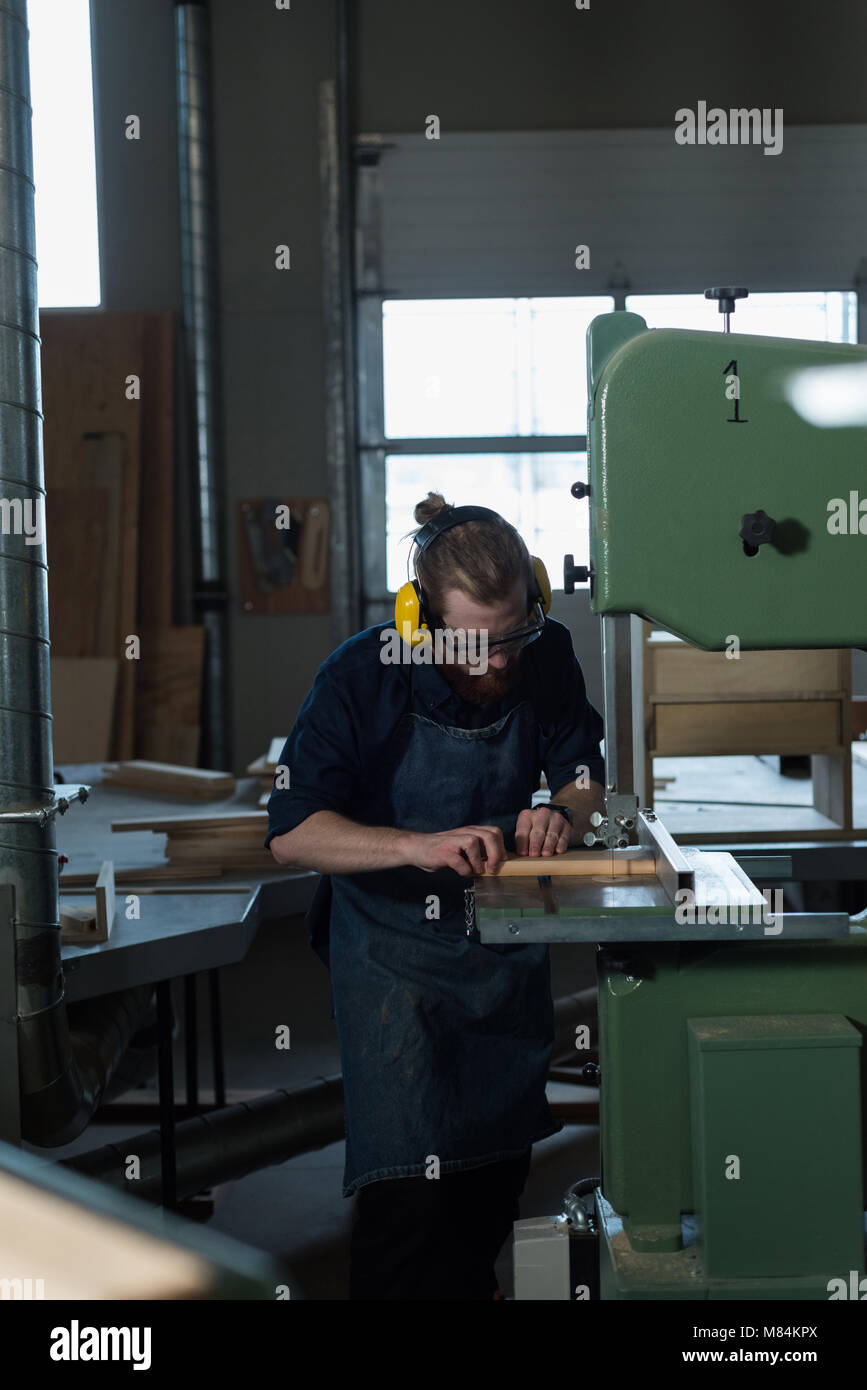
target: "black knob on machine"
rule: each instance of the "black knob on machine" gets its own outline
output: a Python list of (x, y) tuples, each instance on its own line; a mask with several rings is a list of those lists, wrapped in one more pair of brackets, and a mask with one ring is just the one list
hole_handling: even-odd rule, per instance
[(569, 554), (564, 557), (564, 593), (569, 594), (574, 594), (576, 582), (585, 583), (590, 579), (590, 570), (588, 566), (582, 565), (575, 566), (573, 555)]
[(743, 542), (745, 554), (751, 557), (757, 555), (759, 546), (769, 543), (773, 540), (776, 523), (764, 510), (758, 509), (755, 513), (743, 514), (739, 535)]
[(717, 299), (719, 311), (724, 315), (724, 332), (728, 333), (730, 329), (730, 316), (734, 312), (737, 299), (748, 297), (749, 291), (744, 287), (717, 287), (704, 290), (705, 299)]

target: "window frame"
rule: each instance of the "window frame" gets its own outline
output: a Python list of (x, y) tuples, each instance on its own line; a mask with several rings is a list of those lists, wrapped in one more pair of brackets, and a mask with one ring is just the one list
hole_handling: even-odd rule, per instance
[[(372, 291), (359, 294), (357, 310), (358, 334), (358, 447), (360, 482), (362, 565), (362, 620), (366, 627), (390, 618), (395, 597), (387, 584), (387, 558), (386, 457), (395, 455), (530, 454), (575, 452), (587, 454), (587, 433), (572, 435), (516, 435), (456, 437), (389, 437), (385, 436), (384, 404), (383, 305), (399, 297)], [(625, 289), (610, 292), (616, 309), (625, 307)]]
[[(386, 458), (394, 455), (587, 452), (587, 433), (567, 436), (529, 435), (415, 438), (385, 436), (383, 309), (386, 300), (457, 297), (453, 294), (424, 296), (384, 292), (381, 274), (381, 171), (378, 154), (361, 146), (358, 167), (356, 241), (356, 318), (358, 454), (362, 592), (360, 609), (365, 627), (391, 618), (394, 596), (387, 586), (387, 541)], [(857, 342), (867, 339), (867, 281), (846, 285), (826, 285), (821, 292), (856, 293)], [(683, 292), (645, 289), (623, 278), (607, 287), (614, 312), (627, 310), (627, 299), (643, 294), (672, 295)], [(534, 298), (525, 294), (499, 295), (493, 297)], [(791, 288), (772, 292), (781, 294), (802, 292)], [(598, 297), (600, 291), (594, 288), (586, 297)], [(563, 298), (582, 298), (571, 293)]]

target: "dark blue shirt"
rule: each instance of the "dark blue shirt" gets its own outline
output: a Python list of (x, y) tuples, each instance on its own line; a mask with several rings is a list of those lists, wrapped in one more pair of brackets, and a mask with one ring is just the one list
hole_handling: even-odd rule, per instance
[(603, 720), (587, 699), (585, 685), (568, 628), (549, 617), (541, 637), (522, 650), (520, 680), (500, 701), (483, 704), (463, 701), (434, 664), (387, 664), (381, 658), (383, 643), (379, 634), (394, 629), (391, 621), (371, 627), (344, 641), (321, 666), (279, 758), (289, 770), (289, 787), (272, 791), (268, 805), (269, 826), (265, 846), (274, 836), (285, 834), (317, 811), (328, 810), (363, 821), (365, 770), (373, 768), (404, 714), (413, 711), (450, 728), (488, 727), (523, 700), (529, 700), (537, 717), (536, 758), (538, 772), (544, 771), (552, 795), (576, 778), (576, 767), (586, 765), (591, 780), (604, 784), (604, 763), (598, 746), (603, 734)]

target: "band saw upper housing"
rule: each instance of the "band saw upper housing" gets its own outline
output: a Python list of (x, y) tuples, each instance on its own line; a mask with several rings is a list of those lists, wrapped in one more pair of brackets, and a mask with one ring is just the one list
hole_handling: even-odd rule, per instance
[[(803, 421), (783, 394), (787, 376), (804, 367), (867, 362), (865, 347), (716, 332), (649, 328), (638, 314), (616, 312), (596, 317), (588, 327), (588, 460), (590, 491), (591, 610), (598, 614), (636, 613), (705, 650), (724, 650), (735, 635), (743, 649), (867, 646), (867, 430), (861, 427), (821, 428)], [(743, 517), (760, 512), (774, 523), (771, 536), (748, 552), (741, 534)], [(842, 504), (852, 524), (840, 535), (828, 527)]]

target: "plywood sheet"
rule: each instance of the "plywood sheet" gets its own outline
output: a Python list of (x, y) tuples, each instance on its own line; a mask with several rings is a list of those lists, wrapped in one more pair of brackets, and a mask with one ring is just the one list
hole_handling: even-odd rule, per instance
[[(70, 657), (99, 656), (118, 657), (116, 609), (118, 588), (117, 575), (110, 565), (111, 538), (114, 533), (111, 516), (114, 500), (109, 489), (102, 487), (52, 488), (46, 493), (46, 533), (48, 564), (49, 626), (52, 650), (57, 656)], [(112, 640), (106, 642), (107, 626), (113, 627)]]
[(143, 321), (143, 384), (141, 404), (142, 458), (141, 522), (139, 548), (139, 619), (143, 629), (169, 627), (173, 622), (174, 462), (175, 402), (175, 316), (170, 310), (145, 315)]
[[(98, 608), (96, 648), (89, 654), (121, 657), (115, 742), (108, 755), (125, 759), (145, 750), (136, 742), (136, 663), (124, 660), (123, 643), (128, 634), (171, 623), (174, 465), (174, 315), (169, 311), (153, 313), (86, 311), (45, 311), (40, 315), (46, 484), (50, 507), (52, 490), (79, 491), (88, 487), (109, 487), (112, 499), (102, 549), (91, 548), (97, 566), (108, 576)], [(71, 604), (56, 591), (64, 579), (57, 568), (49, 579), (50, 602), (61, 609)], [(77, 625), (52, 616), (52, 632), (77, 633)], [(127, 387), (129, 378), (138, 377), (139, 394), (130, 398)], [(146, 751), (165, 757), (167, 752), (149, 739)], [(168, 756), (180, 762), (175, 744)], [(68, 592), (76, 594), (78, 586), (73, 579)], [(187, 750), (193, 740), (186, 734)]]
[(111, 740), (119, 662), (114, 658), (91, 657), (69, 658), (51, 658), (50, 669), (53, 722), (52, 729), (54, 764), (95, 762), (107, 759)]
[(115, 657), (121, 655), (123, 639), (136, 621), (136, 591), (135, 578), (122, 563), (123, 554), (136, 545), (137, 519), (134, 509), (125, 516), (124, 506), (130, 504), (129, 481), (125, 476), (126, 438), (119, 431), (85, 433), (80, 442), (80, 474), (76, 486), (82, 491), (99, 488), (107, 492), (108, 506), (102, 555), (92, 557), (104, 577), (103, 592), (98, 598), (94, 648), (87, 654)]
[(198, 760), (204, 656), (205, 631), (203, 626), (191, 625), (143, 631), (136, 692), (139, 727), (136, 756), (148, 760), (194, 766)]

